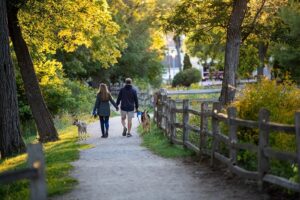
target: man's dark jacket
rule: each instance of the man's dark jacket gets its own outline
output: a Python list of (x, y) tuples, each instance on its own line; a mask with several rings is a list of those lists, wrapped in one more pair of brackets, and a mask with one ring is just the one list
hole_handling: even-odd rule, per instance
[(121, 103), (121, 110), (128, 112), (134, 111), (134, 104), (137, 111), (138, 109), (138, 101), (137, 94), (136, 90), (131, 86), (133, 85), (126, 84), (120, 91), (117, 100), (117, 106)]

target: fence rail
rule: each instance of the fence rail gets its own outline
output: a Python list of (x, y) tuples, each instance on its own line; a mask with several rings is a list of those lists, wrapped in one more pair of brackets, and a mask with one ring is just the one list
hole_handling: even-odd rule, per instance
[[(138, 95), (139, 104), (141, 107), (146, 108), (153, 105), (152, 102), (153, 104), (153, 96), (149, 93), (151, 92), (138, 91), (137, 97)], [(120, 89), (121, 91), (122, 85), (120, 84), (116, 85), (113, 85), (109, 87), (110, 89), (111, 94), (114, 96), (118, 96)]]
[[(229, 107), (226, 114), (220, 113), (220, 104), (214, 101), (200, 100), (200, 109), (196, 110), (191, 108), (189, 99), (180, 100), (175, 100), (167, 95), (172, 93), (161, 90), (162, 92), (156, 93), (155, 100), (154, 119), (158, 127), (164, 130), (165, 135), (169, 138), (171, 143), (182, 145), (194, 151), (200, 155), (205, 155), (211, 157), (211, 166), (215, 166), (215, 159), (225, 164), (232, 173), (244, 178), (257, 180), (258, 186), (262, 191), (266, 182), (274, 184), (300, 193), (300, 184), (291, 181), (285, 178), (271, 174), (270, 169), (270, 159), (274, 159), (282, 161), (287, 161), (295, 164), (298, 168), (299, 177), (300, 175), (300, 111), (295, 114), (295, 125), (288, 125), (271, 122), (269, 120), (269, 111), (265, 109), (261, 109), (259, 113), (259, 121), (254, 121), (241, 119), (237, 117), (237, 111), (235, 107)], [(276, 134), (277, 131), (284, 132), (288, 134), (292, 134), (296, 136), (296, 152), (291, 153), (273, 149), (269, 143), (270, 134)], [(237, 158), (239, 150), (246, 150), (256, 154), (258, 163), (256, 171), (249, 171), (238, 165)], [(258, 145), (250, 143), (245, 143), (238, 140), (237, 133), (238, 127), (257, 128), (259, 132), (259, 140)], [(195, 115), (200, 117), (200, 122), (199, 126), (190, 125), (190, 115)], [(191, 132), (196, 133), (199, 139), (199, 143), (194, 143), (188, 138)], [(221, 133), (220, 122), (227, 124), (228, 130), (227, 134)], [(227, 156), (221, 150), (221, 143), (229, 152)], [(182, 132), (182, 137), (180, 140), (177, 136), (177, 128)], [(175, 116), (182, 113), (182, 121), (178, 121)], [(178, 102), (181, 102), (182, 108), (177, 108)], [(211, 132), (209, 129), (209, 120), (211, 123)]]
[(45, 164), (44, 157), (41, 144), (30, 144), (27, 146), (28, 158), (28, 168), (5, 172), (1, 174), (0, 175), (0, 184), (6, 184), (14, 182), (20, 180), (25, 179), (29, 179), (30, 181), (31, 200), (46, 200), (47, 198), (47, 189), (45, 177)]

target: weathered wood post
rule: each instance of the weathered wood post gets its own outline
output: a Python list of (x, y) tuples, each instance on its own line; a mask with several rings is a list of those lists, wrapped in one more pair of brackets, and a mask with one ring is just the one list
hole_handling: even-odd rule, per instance
[(155, 93), (153, 95), (153, 105), (154, 111), (153, 122), (155, 122), (156, 124), (157, 120), (157, 112), (158, 114), (157, 109), (158, 95), (159, 94)]
[(237, 128), (236, 123), (232, 120), (236, 118), (237, 114), (237, 109), (234, 107), (230, 107), (227, 109), (228, 117), (229, 135), (230, 147), (229, 145), (230, 157), (232, 164), (236, 164), (237, 160), (237, 152), (233, 145), (237, 143)]
[[(298, 175), (300, 178), (300, 112), (298, 112), (300, 111), (296, 112), (295, 117), (295, 125), (296, 139), (297, 151), (296, 149), (297, 155), (297, 159), (298, 171)], [(298, 192), (300, 192), (300, 188), (298, 188)]]
[(219, 134), (220, 131), (219, 122), (218, 118), (214, 115), (218, 113), (219, 113), (221, 109), (221, 107), (220, 103), (216, 102), (214, 104), (213, 102), (212, 117), (212, 135), (213, 133), (212, 141), (211, 158), (211, 162), (210, 164), (212, 168), (214, 165), (214, 154), (216, 150), (217, 150), (219, 146), (219, 142), (216, 135)]
[(183, 102), (183, 120), (182, 118), (183, 126), (183, 144), (186, 148), (186, 143), (189, 139), (189, 130), (187, 125), (189, 121), (189, 111), (188, 113), (189, 107), (189, 99), (184, 99)]
[(175, 125), (176, 121), (176, 113), (175, 108), (176, 110), (176, 104), (175, 100), (171, 100), (170, 105), (170, 115), (171, 113), (170, 119), (171, 129), (170, 132), (171, 130), (170, 134), (171, 142), (172, 144), (175, 137), (176, 139), (176, 129)]
[(161, 126), (161, 118), (162, 112), (161, 107), (162, 109), (162, 103), (161, 101), (162, 97), (161, 93), (158, 93), (157, 100), (157, 119), (155, 120), (157, 120), (156, 124), (157, 122), (157, 127), (160, 128)]
[(162, 118), (161, 127), (164, 131), (166, 134), (166, 127), (167, 129), (166, 124), (167, 126), (166, 121), (167, 121), (166, 117), (162, 117), (165, 116), (166, 116), (167, 99), (167, 95), (165, 94), (163, 94), (161, 99), (163, 100), (161, 100), (162, 106), (162, 110), (161, 114)]
[(47, 190), (45, 174), (45, 164), (44, 157), (42, 149), (42, 145), (40, 143), (38, 144), (30, 144), (27, 146), (28, 158), (28, 166), (31, 168), (36, 168), (38, 171), (38, 176), (30, 179), (31, 196), (31, 200), (46, 200), (47, 198)]
[(170, 121), (171, 115), (170, 109), (171, 110), (170, 106), (171, 104), (171, 97), (167, 97), (167, 105), (166, 114), (167, 116), (166, 123), (167, 121), (166, 126), (166, 133), (168, 138), (170, 139), (170, 135), (171, 131), (170, 128), (171, 130), (171, 125)]
[(200, 130), (200, 141), (199, 145), (200, 155), (202, 155), (204, 150), (206, 149), (207, 137), (206, 135), (208, 131), (208, 115), (207, 117), (208, 111), (208, 104), (207, 102), (203, 102), (202, 104), (201, 102), (201, 113)]
[(269, 168), (269, 159), (264, 153), (264, 148), (268, 147), (269, 143), (269, 129), (266, 124), (269, 122), (269, 117), (270, 113), (268, 110), (261, 108), (259, 114), (259, 136), (258, 163), (258, 171), (259, 175), (258, 182), (259, 190), (262, 191), (263, 189), (263, 179), (265, 175), (268, 172)]

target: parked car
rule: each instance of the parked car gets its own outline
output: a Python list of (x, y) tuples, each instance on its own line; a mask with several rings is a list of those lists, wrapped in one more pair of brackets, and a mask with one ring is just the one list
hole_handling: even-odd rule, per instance
[(217, 71), (213, 72), (209, 73), (211, 72), (203, 72), (203, 74), (202, 81), (206, 81), (211, 79), (212, 80), (223, 80), (223, 71)]

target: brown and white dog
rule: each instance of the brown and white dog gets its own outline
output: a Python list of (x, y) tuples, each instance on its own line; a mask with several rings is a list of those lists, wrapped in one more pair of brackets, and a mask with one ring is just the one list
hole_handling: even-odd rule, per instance
[(151, 125), (150, 114), (149, 116), (148, 111), (144, 110), (144, 112), (142, 112), (141, 116), (141, 120), (144, 133), (145, 132), (150, 132)]
[(87, 138), (87, 123), (79, 120), (77, 119), (75, 119), (73, 123), (73, 125), (77, 126), (78, 128), (78, 136), (79, 140), (83, 140)]

